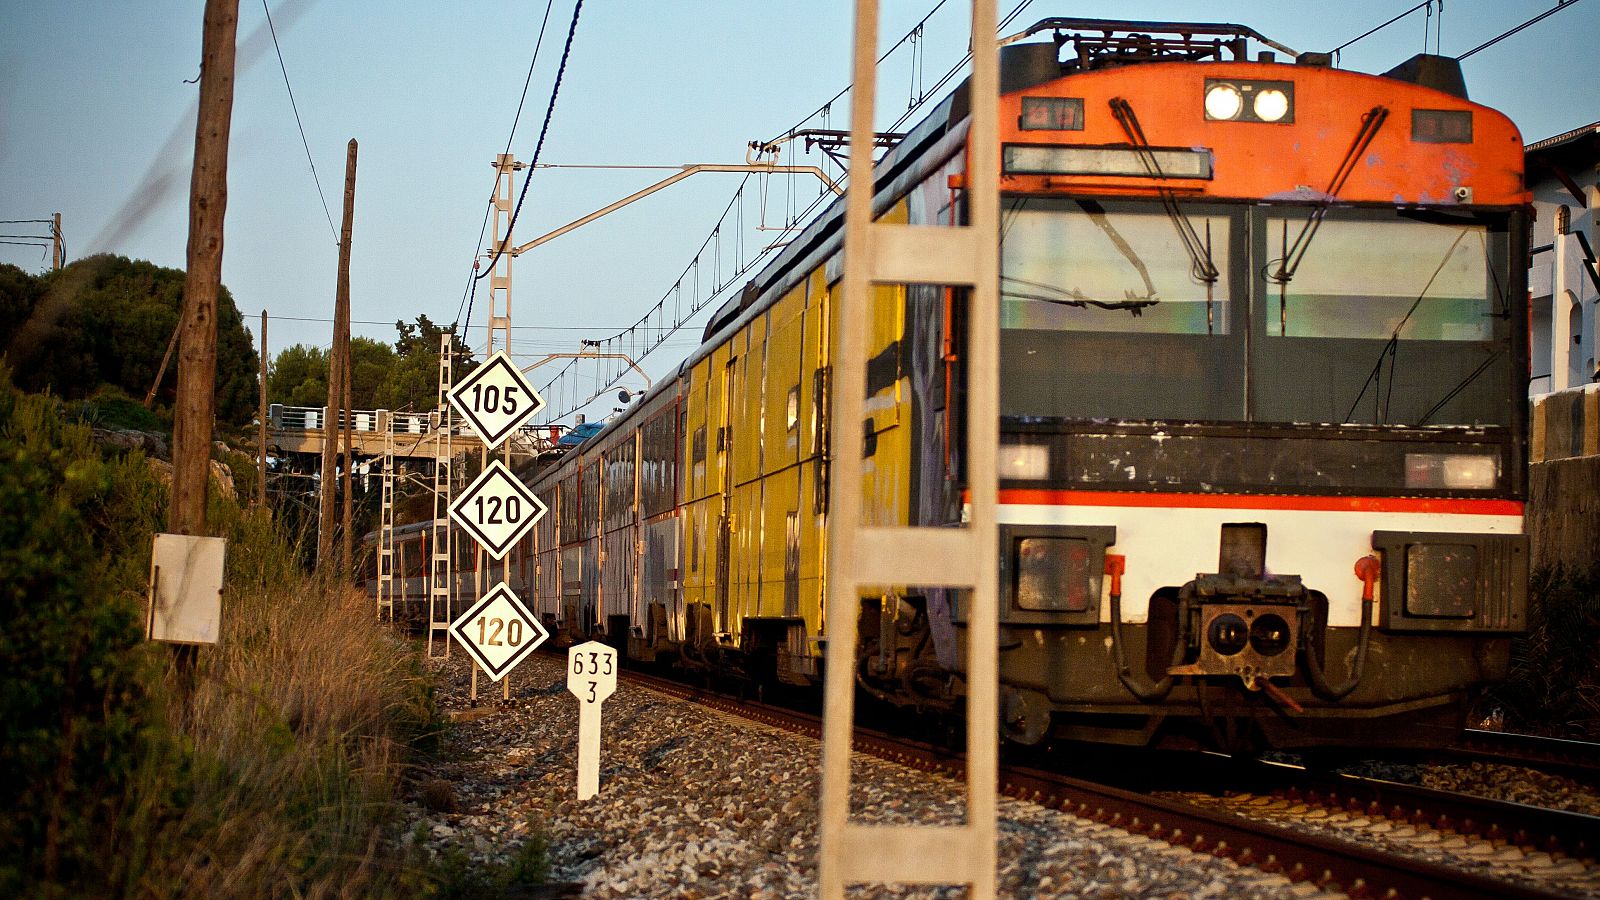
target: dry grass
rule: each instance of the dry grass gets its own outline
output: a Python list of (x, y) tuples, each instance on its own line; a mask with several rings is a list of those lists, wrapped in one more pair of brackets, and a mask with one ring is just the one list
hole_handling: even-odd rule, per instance
[[(225, 596), (223, 642), (201, 651), (190, 670), (176, 662), (167, 673), (169, 732), (178, 740), (163, 753), (153, 753), (129, 834), (150, 836), (130, 849), (122, 890), (140, 896), (293, 897), (366, 896), (405, 893), (420, 875), (386, 856), (383, 830), (391, 824), (394, 795), (410, 753), (435, 722), (429, 682), (411, 649), (375, 621), (369, 598), (344, 583), (322, 581), (296, 574), (288, 557), (247, 539), (230, 541), (230, 588)], [(264, 527), (245, 518), (238, 525), (246, 533)]]

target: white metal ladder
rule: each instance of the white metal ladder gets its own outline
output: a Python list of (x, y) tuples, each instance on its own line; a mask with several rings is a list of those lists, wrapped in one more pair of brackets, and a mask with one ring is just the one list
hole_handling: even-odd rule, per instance
[(385, 415), (382, 425), (384, 432), (384, 449), (381, 479), (381, 500), (379, 541), (377, 563), (377, 616), (392, 622), (394, 615), (395, 590), (394, 543), (395, 455), (395, 441), (392, 415)]
[[(872, 221), (875, 61), (878, 21), (876, 0), (858, 0), (856, 8), (850, 163), (839, 336), (834, 365), (826, 624), (827, 652), (819, 886), (823, 898), (842, 897), (848, 883), (901, 883), (970, 884), (973, 897), (994, 897), (996, 881), (997, 568), (998, 316), (998, 55), (994, 0), (972, 0), (972, 60), (967, 193), (970, 225), (945, 227), (880, 224)], [(967, 815), (962, 826), (868, 826), (849, 822), (850, 757), (859, 600), (864, 588), (886, 591), (899, 584), (961, 588), (970, 590), (967, 636)], [(912, 283), (971, 286), (967, 362), (967, 466), (970, 518), (963, 528), (862, 526), (862, 454), (867, 323), (874, 284)]]
[[(453, 333), (441, 333), (437, 422), (434, 429), (435, 451), (434, 455), (433, 516), (428, 533), (429, 573), (429, 597), (427, 658), (448, 658), (450, 649), (449, 627), (453, 619), (453, 533), (448, 518), (452, 486), (453, 457), (452, 422), (448, 393), (453, 384), (452, 377)], [(442, 641), (442, 650), (436, 651), (434, 646), (436, 639)]]

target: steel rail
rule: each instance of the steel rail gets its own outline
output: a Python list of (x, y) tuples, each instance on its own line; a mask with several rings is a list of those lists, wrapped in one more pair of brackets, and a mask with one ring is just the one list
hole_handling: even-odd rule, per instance
[[(1014, 798), (1058, 809), (1069, 814), (1286, 877), (1360, 897), (1427, 898), (1557, 898), (1563, 894), (1389, 852), (1348, 841), (1311, 834), (1275, 824), (1031, 768), (1003, 765), (1000, 774), (1000, 791)], [(819, 738), (822, 724), (816, 716), (764, 703), (737, 700), (710, 690), (626, 669), (623, 677), (643, 686), (769, 726)], [(926, 743), (857, 728), (853, 740), (854, 750), (958, 780), (965, 775), (961, 753)]]

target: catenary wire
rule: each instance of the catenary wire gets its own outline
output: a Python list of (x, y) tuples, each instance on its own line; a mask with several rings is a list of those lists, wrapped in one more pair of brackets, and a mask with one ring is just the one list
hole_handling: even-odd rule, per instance
[(1337, 54), (1344, 49), (1401, 20), (1420, 9), (1431, 6), (1434, 0), (1425, 0), (1419, 3), (1403, 12), (1334, 48), (1329, 53)]
[[(504, 153), (509, 154), (525, 102), (532, 75), (535, 69), (542, 46), (554, 0), (547, 0), (547, 4), (530, 62), (529, 69), (507, 141)], [(456, 322), (460, 321), (463, 308), (470, 308), (472, 297), (475, 293), (476, 279), (472, 277), (473, 272), (469, 271), (468, 283), (463, 292), (463, 297), (456, 314)], [(474, 245), (473, 260), (477, 258), (477, 247), (482, 246), (483, 237), (486, 232), (494, 200), (494, 190), (485, 205), (485, 210), (479, 236)], [(495, 190), (499, 189), (497, 173)], [(452, 329), (456, 328), (453, 321)]]
[(1531, 26), (1556, 13), (1576, 4), (1580, 0), (1558, 0), (1557, 6), (1538, 15), (1460, 55), (1457, 59), (1463, 60)]
[(296, 123), (300, 134), (314, 181), (334, 243), (338, 243), (339, 239), (315, 165), (309, 144), (297, 106), (283, 56), (276, 35), (267, 0), (261, 0), (268, 24), (270, 33), (280, 66)]
[[(537, 165), (548, 133), (570, 55), (584, 0), (577, 0), (571, 22), (544, 119), (530, 165)], [(507, 226), (507, 233), (512, 233), (527, 193), (531, 178), (525, 178), (517, 202)], [(474, 280), (480, 280), (490, 274), (506, 249), (503, 242), (482, 271), (474, 275)], [(466, 324), (470, 326), (470, 316)]]

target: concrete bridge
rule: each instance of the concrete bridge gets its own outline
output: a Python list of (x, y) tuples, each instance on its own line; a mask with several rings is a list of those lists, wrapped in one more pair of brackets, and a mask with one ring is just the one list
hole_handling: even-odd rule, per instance
[[(411, 459), (436, 459), (444, 453), (439, 414), (379, 410), (350, 410), (352, 452), (359, 457), (382, 457), (391, 432), (395, 457)], [(285, 406), (273, 403), (268, 410), (268, 443), (279, 453), (318, 455), (322, 453), (330, 419), (327, 408)], [(510, 438), (522, 451), (537, 452), (552, 446), (557, 433), (550, 427), (529, 427)], [(483, 444), (477, 434), (463, 422), (453, 421), (450, 432), (450, 455), (481, 450)], [(342, 416), (337, 426), (344, 426)]]

